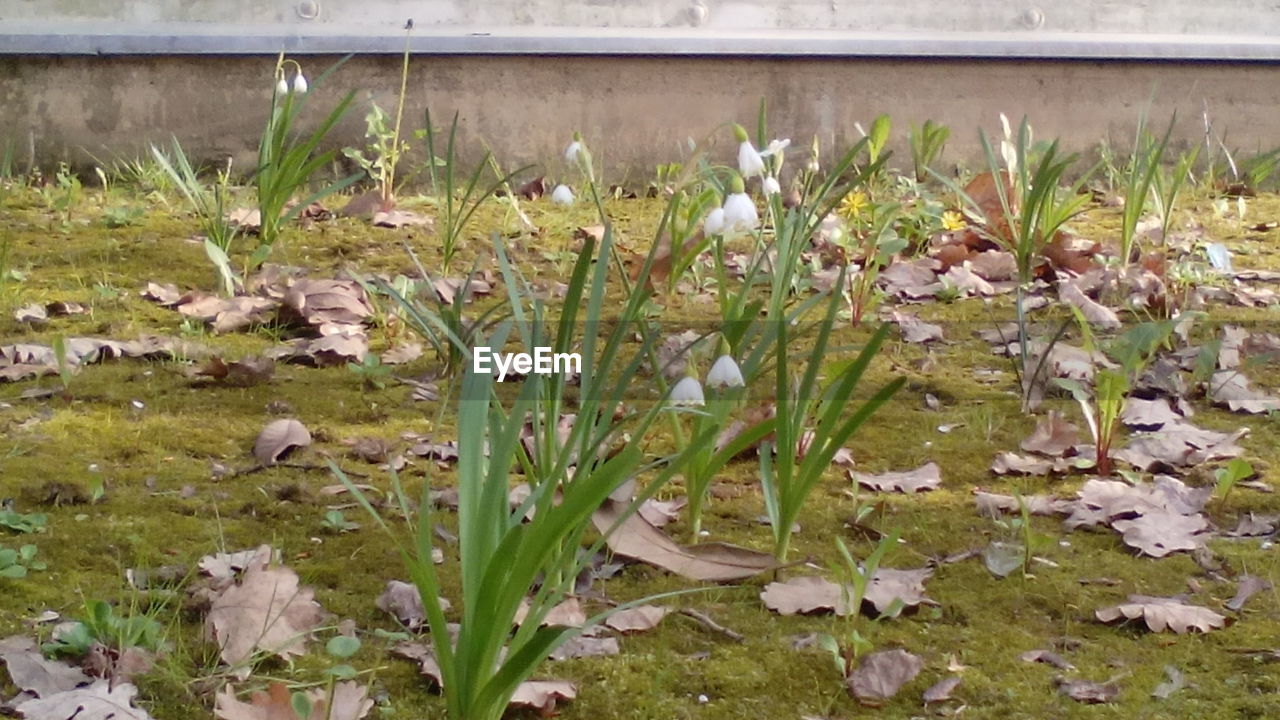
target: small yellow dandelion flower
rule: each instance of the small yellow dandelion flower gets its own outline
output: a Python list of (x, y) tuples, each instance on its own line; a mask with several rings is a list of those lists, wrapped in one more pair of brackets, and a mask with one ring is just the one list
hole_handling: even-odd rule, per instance
[(850, 191), (842, 200), (837, 211), (838, 215), (848, 222), (853, 222), (860, 218), (869, 207), (867, 195), (861, 191)]
[(953, 210), (943, 212), (941, 220), (943, 228), (948, 231), (956, 231), (965, 229), (967, 224), (963, 216), (960, 212)]

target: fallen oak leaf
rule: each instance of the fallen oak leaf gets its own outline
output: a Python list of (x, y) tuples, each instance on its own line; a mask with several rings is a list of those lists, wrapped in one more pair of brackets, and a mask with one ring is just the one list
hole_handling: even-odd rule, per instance
[(1236, 593), (1232, 599), (1225, 603), (1224, 607), (1233, 612), (1241, 612), (1246, 602), (1256, 593), (1273, 589), (1273, 585), (1270, 581), (1250, 574), (1244, 574), (1239, 577)]
[(285, 657), (302, 655), (308, 633), (320, 624), (324, 610), (315, 602), (313, 589), (301, 587), (297, 574), (285, 566), (270, 566), (270, 548), (265, 546), (259, 550), (239, 581), (228, 587), (215, 597), (205, 621), (205, 633), (218, 644), (222, 659), (246, 678), (250, 669), (246, 664), (258, 651)]
[(1065, 671), (1075, 670), (1075, 666), (1053, 651), (1041, 649), (1035, 649), (1022, 653), (1019, 657), (1020, 661), (1035, 663), (1044, 663)]
[(12, 683), (21, 691), (18, 700), (34, 697), (45, 698), (91, 684), (93, 679), (84, 673), (81, 669), (45, 658), (34, 640), (25, 636), (12, 636), (0, 640), (0, 662), (5, 665)]
[(133, 701), (137, 694), (137, 688), (129, 683), (112, 684), (109, 680), (99, 680), (90, 685), (53, 694), (47, 697), (30, 699), (18, 703), (14, 708), (20, 716), (32, 720), (152, 720), (152, 716), (144, 710), (133, 706)]
[(1117, 520), (1112, 523), (1112, 527), (1123, 534), (1123, 542), (1149, 556), (1159, 558), (1178, 551), (1193, 551), (1202, 546), (1209, 530), (1208, 521), (1201, 515), (1182, 515), (1166, 512), (1157, 512), (1130, 519)]
[(572, 683), (564, 681), (526, 681), (519, 684), (511, 698), (508, 707), (513, 708), (530, 708), (536, 710), (545, 717), (553, 714), (558, 701), (573, 701), (576, 697), (576, 686)]
[(1192, 631), (1207, 632), (1225, 626), (1230, 619), (1207, 608), (1188, 604), (1178, 597), (1156, 597), (1141, 595), (1130, 595), (1127, 602), (1118, 605), (1097, 610), (1094, 615), (1101, 622), (1110, 623), (1141, 619), (1152, 632), (1172, 631), (1178, 634), (1184, 634)]

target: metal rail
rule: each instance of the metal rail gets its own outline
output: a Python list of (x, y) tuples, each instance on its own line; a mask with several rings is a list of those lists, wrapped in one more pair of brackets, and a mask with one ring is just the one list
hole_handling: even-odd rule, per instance
[[(424, 55), (723, 56), (1038, 59), (1271, 62), (1280, 61), (1280, 38), (1269, 36), (1043, 32), (948, 32), (748, 31), (728, 32), (693, 29), (618, 29), (550, 28), (514, 29), (510, 28), (422, 27), (408, 37), (411, 53)], [(273, 54), (280, 51), (299, 54), (399, 54), (405, 49), (403, 31), (314, 25), (256, 25), (176, 22), (142, 23), (0, 21), (0, 55), (218, 55)]]

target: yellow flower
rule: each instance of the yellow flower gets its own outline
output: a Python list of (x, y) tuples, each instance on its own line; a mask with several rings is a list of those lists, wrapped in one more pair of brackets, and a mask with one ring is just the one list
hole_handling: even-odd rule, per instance
[(956, 231), (965, 229), (967, 224), (963, 216), (960, 212), (953, 210), (943, 212), (941, 220), (943, 228), (948, 231)]
[(867, 196), (864, 192), (858, 191), (850, 191), (842, 200), (837, 211), (838, 215), (848, 222), (853, 222), (860, 218), (868, 208), (869, 204)]

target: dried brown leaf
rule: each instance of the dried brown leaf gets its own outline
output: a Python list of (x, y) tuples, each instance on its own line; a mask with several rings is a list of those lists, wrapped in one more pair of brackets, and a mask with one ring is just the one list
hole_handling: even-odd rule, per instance
[(932, 703), (943, 702), (952, 699), (952, 695), (955, 690), (961, 683), (961, 677), (953, 675), (939, 681), (925, 691), (922, 698), (924, 704), (927, 705)]
[(254, 445), (253, 454), (258, 463), (264, 466), (273, 465), (295, 448), (308, 447), (312, 441), (311, 434), (302, 423), (294, 419), (283, 418), (269, 422), (259, 434)]
[[(680, 546), (642, 517), (632, 514), (624, 520), (606, 538), (607, 545), (615, 554), (641, 561), (694, 580), (717, 582), (724, 582), (743, 579), (779, 567), (774, 558), (768, 554), (720, 543), (710, 543), (686, 547)], [(593, 515), (593, 523), (600, 532), (608, 532), (619, 520), (628, 503), (607, 500)]]
[(1207, 608), (1188, 604), (1180, 597), (1155, 597), (1140, 595), (1130, 595), (1126, 603), (1097, 610), (1095, 614), (1098, 620), (1105, 623), (1142, 619), (1152, 632), (1162, 632), (1169, 630), (1179, 635), (1194, 631), (1205, 632), (1226, 626), (1227, 618)]
[(846, 680), (846, 688), (855, 699), (867, 704), (878, 704), (895, 696), (902, 687), (916, 677), (923, 667), (923, 659), (902, 649), (895, 649), (873, 653), (864, 657), (856, 670), (851, 673)]
[(288, 656), (302, 654), (309, 632), (320, 624), (324, 612), (314, 600), (314, 590), (300, 587), (298, 575), (287, 567), (271, 565), (262, 558), (270, 556), (269, 549), (266, 553), (260, 552), (246, 569), (239, 582), (230, 586), (215, 598), (205, 621), (206, 632), (219, 646), (222, 660), (247, 675), (248, 667), (244, 665), (258, 652)]
[(650, 605), (641, 605), (636, 607), (622, 610), (611, 615), (605, 620), (605, 625), (619, 632), (626, 633), (644, 632), (655, 628), (670, 611), (667, 607)]
[(1059, 678), (1055, 681), (1061, 693), (1076, 701), (1091, 704), (1110, 703), (1119, 697), (1119, 687), (1111, 682), (1101, 684), (1080, 680), (1070, 680)]
[(929, 462), (919, 468), (909, 471), (883, 473), (879, 475), (869, 475), (850, 471), (851, 478), (867, 488), (883, 492), (891, 492), (914, 493), (937, 489), (941, 483), (940, 468), (935, 462)]
[(1238, 584), (1236, 593), (1231, 600), (1225, 603), (1225, 607), (1233, 612), (1240, 612), (1249, 599), (1255, 594), (1259, 592), (1271, 590), (1273, 586), (1270, 581), (1250, 574), (1243, 574), (1238, 579)]
[(94, 680), (78, 668), (45, 658), (34, 640), (25, 636), (13, 636), (0, 640), (0, 662), (5, 665), (12, 683), (21, 691), (20, 700), (32, 697), (46, 698), (90, 684)]
[(509, 703), (509, 707), (516, 708), (532, 708), (545, 716), (552, 715), (559, 701), (573, 701), (576, 697), (576, 686), (570, 682), (562, 681), (527, 681), (519, 684)]
[(1202, 515), (1182, 515), (1165, 512), (1155, 512), (1132, 519), (1115, 520), (1112, 524), (1113, 528), (1123, 534), (1124, 543), (1152, 557), (1164, 557), (1173, 552), (1195, 550), (1204, 544), (1210, 526)]

